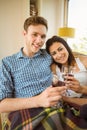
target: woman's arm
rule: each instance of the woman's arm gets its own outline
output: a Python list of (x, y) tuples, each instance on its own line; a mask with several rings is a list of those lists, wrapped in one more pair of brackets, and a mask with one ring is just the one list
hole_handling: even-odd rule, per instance
[(54, 64), (51, 64), (51, 70), (55, 75), (56, 73), (56, 64), (52, 63)]
[(62, 98), (63, 100), (64, 101), (69, 104), (73, 106), (73, 104), (79, 105), (80, 106), (86, 104), (87, 104), (87, 99), (85, 98), (75, 98), (63, 96)]

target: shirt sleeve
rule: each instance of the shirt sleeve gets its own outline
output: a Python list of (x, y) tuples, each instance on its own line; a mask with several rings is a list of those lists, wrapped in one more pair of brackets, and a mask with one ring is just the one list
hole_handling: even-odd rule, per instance
[(6, 64), (7, 63), (2, 60), (0, 64), (0, 100), (3, 100), (1, 99), (12, 97), (13, 93), (12, 95), (13, 91), (13, 85), (11, 75), (10, 69), (8, 65)]

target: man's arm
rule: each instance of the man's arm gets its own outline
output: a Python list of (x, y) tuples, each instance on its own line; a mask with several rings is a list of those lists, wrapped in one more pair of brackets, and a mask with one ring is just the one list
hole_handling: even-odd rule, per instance
[(38, 96), (30, 98), (6, 98), (1, 101), (0, 102), (0, 113), (5, 112), (7, 112), (19, 110), (23, 109), (32, 108), (38, 107), (38, 103), (36, 101), (38, 100)]
[(28, 98), (7, 98), (3, 99), (0, 103), (0, 113), (4, 112), (8, 112), (24, 109), (31, 108), (46, 107), (50, 107), (56, 105), (61, 98), (62, 98), (62, 94), (66, 91), (66, 87), (65, 86), (61, 87), (51, 87), (53, 86), (49, 87), (44, 91), (40, 94), (36, 96)]

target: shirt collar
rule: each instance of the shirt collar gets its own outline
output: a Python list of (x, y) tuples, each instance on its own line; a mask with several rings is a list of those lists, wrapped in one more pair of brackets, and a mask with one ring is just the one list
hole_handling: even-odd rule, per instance
[[(23, 58), (30, 58), (26, 56), (23, 54), (23, 48), (21, 48), (17, 56), (17, 58), (20, 58), (18, 59)], [(44, 54), (44, 53), (41, 48), (33, 57), (37, 57), (36, 56)]]

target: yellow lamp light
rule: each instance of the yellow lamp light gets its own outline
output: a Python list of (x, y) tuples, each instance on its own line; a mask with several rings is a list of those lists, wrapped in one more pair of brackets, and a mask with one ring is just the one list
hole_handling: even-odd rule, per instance
[(74, 38), (75, 34), (75, 29), (71, 27), (68, 27), (68, 8), (69, 0), (64, 0), (64, 16), (63, 14), (64, 18), (63, 20), (65, 21), (63, 21), (64, 23), (63, 22), (64, 27), (60, 27), (58, 31), (58, 35), (62, 37), (69, 38)]
[(61, 27), (63, 28), (59, 28), (58, 33), (58, 35), (62, 37), (66, 37), (73, 38), (75, 35), (75, 29), (74, 28), (66, 27)]

